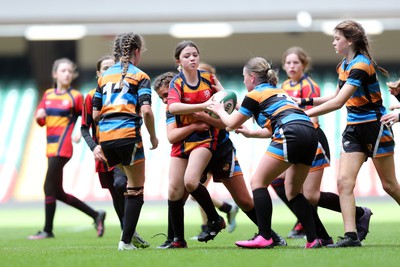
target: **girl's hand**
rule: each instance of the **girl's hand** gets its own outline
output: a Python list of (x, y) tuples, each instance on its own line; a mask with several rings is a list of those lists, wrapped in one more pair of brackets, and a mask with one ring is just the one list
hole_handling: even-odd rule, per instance
[[(198, 121), (192, 124), (194, 128), (195, 131), (208, 131), (210, 129), (210, 125), (204, 122)], [(207, 116), (209, 116), (208, 114)]]
[(220, 103), (216, 101), (212, 100), (207, 107), (207, 110), (209, 110), (214, 113), (214, 114), (219, 116), (222, 113), (220, 112), (225, 112), (224, 108), (224, 104), (222, 103)]
[(380, 121), (387, 126), (390, 127), (395, 123), (399, 121), (399, 114), (397, 113), (389, 113), (391, 114), (386, 114), (383, 116), (382, 116)]
[(246, 137), (249, 138), (247, 137), (251, 137), (250, 133), (252, 132), (245, 126), (243, 125), (239, 126), (235, 131), (235, 133), (240, 134), (241, 134)]
[(214, 76), (215, 85), (212, 85), (212, 89), (213, 87), (217, 92), (220, 91), (225, 90), (224, 88), (217, 78)]
[(400, 91), (400, 80), (399, 80), (395, 82), (388, 82), (386, 83), (389, 89), (389, 91), (392, 95), (396, 96), (399, 95)]
[(46, 117), (47, 115), (45, 109), (41, 108), (37, 110), (36, 114), (36, 118), (38, 118), (42, 119)]
[(153, 150), (157, 148), (159, 143), (158, 138), (156, 136), (152, 136), (151, 138), (150, 136), (150, 141), (152, 145), (153, 146), (149, 149), (152, 150)]
[(95, 160), (106, 162), (107, 162), (107, 160), (100, 145), (97, 145), (93, 151)]

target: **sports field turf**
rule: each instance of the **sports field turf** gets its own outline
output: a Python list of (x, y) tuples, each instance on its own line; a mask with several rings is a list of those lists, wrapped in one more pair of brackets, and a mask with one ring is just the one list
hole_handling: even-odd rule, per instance
[[(259, 266), (316, 266), (320, 267), (335, 266), (389, 267), (400, 266), (400, 208), (393, 200), (386, 198), (377, 199), (359, 199), (357, 204), (370, 207), (374, 214), (371, 220), (370, 233), (361, 248), (307, 250), (303, 248), (306, 240), (287, 240), (290, 246), (271, 249), (250, 250), (237, 248), (233, 243), (237, 240), (248, 239), (256, 232), (256, 228), (241, 211), (237, 216), (238, 226), (232, 234), (224, 230), (214, 240), (204, 244), (189, 238), (198, 233), (200, 217), (196, 203), (189, 202), (185, 207), (186, 232), (189, 249), (159, 250), (155, 248), (166, 240), (164, 236), (153, 236), (161, 232), (166, 233), (166, 222), (167, 206), (166, 202), (145, 202), (137, 230), (144, 239), (151, 243), (151, 247), (143, 250), (118, 252), (117, 248), (120, 232), (117, 219), (110, 203), (92, 203), (97, 208), (103, 208), (107, 210), (106, 231), (103, 238), (97, 238), (90, 218), (76, 210), (59, 202), (56, 214), (54, 234), (57, 235), (55, 239), (32, 241), (25, 238), (43, 227), (44, 211), (42, 203), (12, 204), (8, 203), (0, 205), (0, 267), (27, 266), (31, 267), (48, 266), (54, 267), (61, 266), (119, 266), (145, 267), (192, 266), (210, 267)], [(285, 237), (294, 223), (294, 216), (278, 201), (274, 202), (273, 229)], [(333, 238), (343, 234), (343, 228), (340, 214), (324, 210), (320, 208), (318, 212)]]

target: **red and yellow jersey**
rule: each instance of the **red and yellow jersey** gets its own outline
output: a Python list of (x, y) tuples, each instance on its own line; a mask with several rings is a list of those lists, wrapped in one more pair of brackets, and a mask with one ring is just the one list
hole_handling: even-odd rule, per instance
[(120, 146), (128, 143), (141, 141), (141, 134), (140, 130), (142, 123), (142, 118), (140, 114), (140, 109), (142, 105), (151, 105), (151, 98), (150, 79), (148, 75), (132, 64), (130, 63), (126, 74), (123, 80), (122, 88), (120, 88), (120, 81), (122, 77), (122, 67), (119, 62), (108, 69), (98, 80), (98, 86), (94, 95), (93, 102), (93, 109), (100, 111), (99, 132), (99, 140), (102, 146)]
[[(194, 86), (187, 84), (185, 77), (182, 72), (175, 76), (171, 82), (168, 94), (168, 106), (174, 103), (196, 104), (205, 102), (211, 98), (211, 96), (217, 91), (211, 86), (215, 84), (213, 75), (210, 73), (202, 70), (198, 70), (199, 83)], [(198, 147), (208, 147), (211, 151), (215, 151), (217, 145), (218, 137), (220, 130), (211, 126), (209, 131), (195, 132), (190, 135), (180, 142), (173, 144), (172, 152), (171, 156), (187, 155), (194, 149)], [(191, 114), (179, 115), (172, 115), (178, 127), (184, 127), (198, 121)]]
[[(282, 87), (290, 96), (298, 98), (309, 98), (320, 97), (320, 89), (318, 85), (315, 81), (311, 79), (309, 75), (305, 74), (304, 74), (302, 78), (297, 82), (295, 83), (293, 82), (289, 79), (283, 82)], [(307, 106), (305, 107), (301, 106), (301, 108), (308, 109), (312, 107), (313, 106)]]
[(73, 151), (71, 137), (77, 118), (82, 114), (83, 96), (79, 91), (71, 88), (66, 91), (61, 93), (55, 87), (50, 89), (46, 90), (37, 109), (45, 108), (46, 117), (43, 125), (40, 126), (46, 126), (47, 142), (47, 146), (46, 151), (47, 157), (53, 157), (57, 156), (71, 158)]

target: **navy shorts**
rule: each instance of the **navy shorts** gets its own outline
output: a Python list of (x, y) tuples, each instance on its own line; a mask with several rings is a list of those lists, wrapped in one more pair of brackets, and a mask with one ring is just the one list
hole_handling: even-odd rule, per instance
[(383, 124), (379, 121), (364, 123), (361, 124), (347, 125), (342, 135), (342, 152), (346, 153), (357, 152), (361, 152), (365, 153), (368, 157), (374, 158), (394, 154), (394, 149), (395, 143), (393, 138), (393, 134), (391, 129)]

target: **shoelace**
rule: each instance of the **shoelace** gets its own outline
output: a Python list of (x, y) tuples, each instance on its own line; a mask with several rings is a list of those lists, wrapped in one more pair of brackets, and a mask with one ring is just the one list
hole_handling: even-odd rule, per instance
[(155, 234), (155, 235), (151, 237), (151, 239), (158, 236), (162, 235), (166, 237), (164, 238), (166, 238), (168, 239), (167, 235), (164, 233), (157, 233), (159, 234)]

